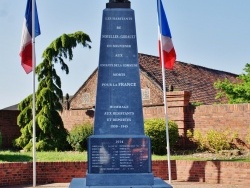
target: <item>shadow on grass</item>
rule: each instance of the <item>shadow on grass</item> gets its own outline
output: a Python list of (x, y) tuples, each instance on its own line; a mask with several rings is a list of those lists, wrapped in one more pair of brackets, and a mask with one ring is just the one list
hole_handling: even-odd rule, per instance
[(24, 154), (0, 154), (0, 162), (28, 162), (32, 161), (33, 158), (31, 156)]

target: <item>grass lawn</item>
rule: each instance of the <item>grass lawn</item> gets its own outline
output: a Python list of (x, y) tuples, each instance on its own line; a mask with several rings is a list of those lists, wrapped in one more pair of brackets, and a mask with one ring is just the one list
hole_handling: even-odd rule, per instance
[[(87, 152), (73, 152), (68, 151), (70, 152), (36, 152), (36, 161), (39, 162), (64, 162), (83, 161), (87, 161)], [(208, 153), (202, 152), (204, 153), (198, 153), (182, 155), (171, 155), (170, 159), (173, 160), (197, 160), (201, 161), (214, 160), (231, 161), (235, 161), (250, 162), (250, 157), (249, 152), (247, 155), (233, 156), (222, 156), (214, 154)], [(4, 151), (0, 151), (0, 163), (5, 162), (32, 162), (32, 152), (20, 152)], [(152, 155), (152, 160), (167, 160), (167, 156)]]

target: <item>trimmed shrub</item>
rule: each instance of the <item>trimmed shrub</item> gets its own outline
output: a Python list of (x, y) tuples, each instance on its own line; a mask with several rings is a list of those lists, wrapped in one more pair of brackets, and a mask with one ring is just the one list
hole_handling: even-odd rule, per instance
[(207, 135), (207, 139), (209, 146), (217, 152), (223, 150), (231, 149), (230, 148), (230, 143), (232, 140), (233, 139), (229, 138), (229, 133), (226, 131), (222, 131), (210, 130), (209, 132), (208, 130), (206, 137)]
[[(159, 155), (164, 155), (167, 153), (166, 146), (167, 146), (166, 141), (166, 125), (165, 120), (161, 119), (148, 119), (150, 120), (145, 120), (144, 124), (145, 130), (145, 134), (150, 137), (151, 141), (152, 154), (153, 153)], [(175, 145), (178, 140), (179, 136), (178, 132), (178, 128), (177, 124), (173, 121), (169, 121), (168, 123), (169, 131), (169, 140), (170, 148), (173, 149)]]
[(223, 150), (236, 149), (232, 146), (235, 146), (235, 144), (233, 144), (233, 140), (237, 138), (237, 134), (233, 133), (229, 133), (231, 132), (228, 130), (209, 130), (205, 133), (203, 133), (199, 130), (194, 130), (194, 132), (193, 132), (190, 130), (188, 130), (187, 133), (187, 137), (192, 141), (197, 144), (199, 150), (208, 150), (213, 152), (217, 152)]
[(75, 127), (72, 129), (67, 137), (67, 140), (68, 142), (75, 151), (86, 151), (87, 149), (87, 138), (93, 134), (93, 125), (91, 123), (87, 123), (85, 124), (79, 125)]
[(204, 137), (201, 131), (199, 130), (195, 130), (193, 133), (191, 130), (187, 130), (187, 136), (189, 139), (191, 141), (197, 144), (199, 150), (203, 150), (202, 151), (207, 149), (207, 143), (205, 135)]

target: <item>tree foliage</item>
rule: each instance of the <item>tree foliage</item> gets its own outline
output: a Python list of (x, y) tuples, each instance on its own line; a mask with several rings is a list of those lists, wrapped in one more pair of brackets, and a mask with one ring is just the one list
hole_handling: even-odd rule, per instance
[(245, 68), (244, 69), (245, 73), (239, 75), (237, 83), (233, 83), (226, 79), (223, 81), (216, 81), (214, 85), (217, 90), (218, 88), (218, 94), (217, 92), (216, 98), (220, 98), (225, 97), (228, 99), (229, 103), (233, 104), (240, 103), (249, 103), (250, 101), (250, 64), (246, 64)]
[[(59, 112), (63, 110), (61, 101), (63, 101), (63, 93), (61, 89), (61, 78), (56, 74), (55, 64), (59, 63), (63, 71), (67, 74), (69, 73), (69, 68), (65, 60), (66, 59), (73, 60), (73, 48), (80, 44), (84, 47), (92, 48), (89, 44), (91, 41), (88, 35), (80, 31), (70, 34), (63, 34), (52, 42), (45, 50), (42, 56), (43, 60), (36, 68), (36, 73), (38, 76), (38, 82), (39, 82), (37, 90), (35, 94), (36, 100), (36, 115), (35, 119), (36, 129), (36, 146), (37, 150), (63, 150), (67, 149), (68, 145), (66, 138), (68, 134), (67, 130), (65, 128)], [(32, 144), (32, 134), (33, 130), (32, 125), (32, 95), (30, 95), (21, 102), (18, 106), (20, 113), (17, 122), (21, 129), (21, 136), (15, 140), (15, 145), (30, 151)]]

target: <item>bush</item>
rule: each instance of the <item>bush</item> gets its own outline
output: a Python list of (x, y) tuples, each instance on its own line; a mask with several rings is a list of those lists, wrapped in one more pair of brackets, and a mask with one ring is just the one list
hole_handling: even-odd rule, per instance
[(199, 130), (194, 130), (196, 131), (192, 132), (189, 130), (187, 132), (187, 136), (191, 141), (195, 142), (200, 150), (208, 150), (213, 152), (217, 152), (223, 150), (234, 149), (233, 146), (234, 146), (233, 141), (237, 136), (237, 134), (230, 134), (228, 130), (208, 130), (207, 133), (203, 133)]
[(250, 145), (250, 130), (249, 130), (246, 137), (246, 143)]
[(0, 150), (2, 146), (2, 135), (0, 131)]
[(93, 125), (89, 123), (88, 123), (81, 125), (77, 126), (72, 129), (67, 137), (67, 140), (68, 142), (75, 151), (83, 151), (87, 150), (87, 138), (91, 135), (93, 134)]
[[(164, 155), (167, 153), (166, 146), (167, 146), (166, 141), (166, 125), (165, 120), (161, 119), (151, 119), (149, 120), (145, 120), (144, 124), (145, 128), (145, 134), (150, 137), (151, 141), (152, 154), (153, 153), (157, 155)], [(170, 148), (173, 148), (177, 141), (179, 137), (178, 131), (178, 127), (176, 123), (172, 121), (170, 121), (168, 122), (169, 130), (169, 140)]]
[(192, 130), (188, 130), (187, 133), (187, 137), (193, 142), (197, 144), (198, 148), (198, 149), (202, 150), (202, 151), (207, 149), (206, 137), (204, 136), (203, 135), (201, 132), (202, 131), (196, 130), (193, 132), (190, 131)]
[(229, 139), (229, 133), (226, 131), (221, 131), (211, 130), (207, 132), (207, 139), (209, 146), (217, 152), (223, 150), (231, 149), (230, 148), (230, 144), (232, 140), (233, 139)]

